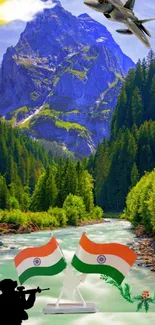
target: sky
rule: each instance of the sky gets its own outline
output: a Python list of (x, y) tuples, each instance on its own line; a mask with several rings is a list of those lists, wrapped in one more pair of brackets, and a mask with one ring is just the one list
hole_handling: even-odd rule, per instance
[[(0, 4), (3, 1), (7, 1), (0, 6), (0, 20), (12, 20), (12, 22), (8, 24), (4, 25), (0, 24), (0, 62), (2, 61), (3, 55), (8, 47), (16, 44), (19, 40), (20, 34), (24, 29), (26, 25), (26, 22), (32, 20), (37, 12), (41, 12), (45, 8), (49, 8), (53, 6), (50, 0), (46, 2), (39, 0), (0, 0)], [(115, 30), (123, 27), (123, 25), (113, 22), (108, 21), (102, 14), (91, 9), (86, 6), (83, 2), (83, 0), (60, 0), (64, 8), (69, 11), (74, 15), (77, 16), (83, 13), (87, 13), (94, 19), (107, 27), (114, 39), (119, 45), (124, 53), (130, 57), (135, 62), (147, 56), (149, 50), (133, 35), (131, 36), (127, 36), (118, 34)], [(134, 9), (136, 16), (140, 19), (151, 18), (155, 18), (155, 4), (153, 0), (136, 0), (135, 8)], [(155, 21), (146, 24), (146, 28), (150, 30), (152, 37), (150, 41), (152, 48), (155, 52)]]

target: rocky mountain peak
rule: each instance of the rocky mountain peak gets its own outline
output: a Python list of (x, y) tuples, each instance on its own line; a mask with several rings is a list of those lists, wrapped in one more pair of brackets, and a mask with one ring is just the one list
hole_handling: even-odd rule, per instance
[(36, 18), (32, 21), (27, 23), (26, 27), (15, 47), (10, 47), (6, 52), (3, 59), (0, 77), (0, 113), (8, 118), (13, 120), (16, 125), (35, 138), (43, 138), (49, 141), (55, 141), (69, 150), (81, 155), (85, 154), (88, 155), (94, 150), (98, 142), (102, 140), (104, 136), (109, 136), (109, 129), (111, 116), (116, 105), (118, 96), (125, 77), (131, 67), (135, 67), (133, 61), (123, 53), (112, 37), (106, 27), (96, 21), (86, 14), (76, 17), (64, 9), (59, 2), (52, 9), (45, 9), (43, 13), (38, 14)]

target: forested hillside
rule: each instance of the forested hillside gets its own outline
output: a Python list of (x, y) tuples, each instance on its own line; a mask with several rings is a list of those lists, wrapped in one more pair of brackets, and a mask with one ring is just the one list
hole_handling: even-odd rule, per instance
[(135, 70), (134, 69), (130, 71), (120, 94), (111, 124), (111, 137), (109, 141), (105, 139), (101, 144), (99, 144), (95, 155), (91, 155), (89, 161), (89, 170), (95, 179), (95, 193), (96, 203), (103, 207), (107, 211), (121, 211), (124, 209), (126, 197), (130, 190), (144, 174), (145, 171), (151, 171), (155, 166), (155, 62), (154, 53), (151, 51), (148, 56), (147, 60), (139, 61)]
[[(7, 123), (5, 123), (2, 118), (0, 121), (0, 167), (1, 181), (3, 184), (0, 188), (1, 193), (5, 196), (7, 196), (6, 185), (11, 197), (17, 199), (21, 205), (26, 193), (32, 194), (34, 190), (37, 179), (52, 160), (48, 154), (45, 151), (42, 146), (38, 145), (38, 143), (33, 141), (29, 138), (22, 135), (18, 130), (14, 129)], [(5, 208), (6, 206), (6, 199), (0, 203), (0, 208)]]
[(47, 154), (43, 148), (36, 142), (27, 137), (23, 136), (18, 130), (14, 129), (7, 123), (1, 119), (0, 124), (0, 154), (1, 152), (0, 164), (0, 222), (17, 223), (25, 225), (29, 223), (34, 223), (40, 227), (53, 226), (60, 226), (68, 224), (76, 224), (82, 220), (100, 219), (103, 214), (101, 208), (94, 206), (94, 195), (93, 197), (94, 184), (92, 176), (87, 172), (87, 159), (75, 162), (68, 158), (64, 159), (60, 157), (53, 158), (51, 153)]
[(74, 153), (76, 157), (81, 158), (95, 151), (98, 142), (102, 141), (103, 137), (109, 137), (111, 116), (115, 108), (120, 91), (125, 78), (130, 68), (135, 66), (134, 62), (124, 54), (105, 26), (96, 21), (86, 14), (75, 16), (63, 8), (60, 2), (57, 2), (53, 8), (44, 10), (44, 12), (40, 12), (31, 22), (28, 22), (25, 29), (22, 33), (16, 46), (8, 48), (3, 58), (2, 67), (0, 70), (0, 112), (6, 119), (11, 120), (13, 124), (23, 130), (24, 134), (28, 134), (34, 138), (54, 143), (60, 148), (65, 147), (70, 153)]
[(123, 217), (129, 220), (135, 226), (139, 225), (139, 224), (143, 225), (144, 228), (146, 232), (150, 233), (154, 232), (155, 234), (155, 169), (150, 173), (146, 173), (140, 180), (132, 189), (129, 193), (127, 197), (126, 203), (126, 207), (122, 216)]

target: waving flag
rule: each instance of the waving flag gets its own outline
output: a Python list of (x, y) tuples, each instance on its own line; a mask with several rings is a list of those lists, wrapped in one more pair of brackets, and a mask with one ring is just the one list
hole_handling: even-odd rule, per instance
[(124, 279), (128, 272), (131, 266), (133, 265), (137, 258), (137, 255), (131, 249), (124, 245), (116, 243), (112, 243), (106, 244), (95, 243), (88, 239), (84, 232), (81, 238), (76, 252), (73, 258), (71, 263), (73, 267), (77, 270), (82, 273), (92, 273), (104, 274), (112, 278), (120, 285)]
[(27, 248), (23, 250), (16, 256), (14, 260), (18, 275), (20, 283), (22, 284), (28, 279), (31, 277), (36, 276), (52, 276), (57, 274), (61, 272), (66, 268), (67, 264), (62, 252), (54, 236), (52, 239), (45, 245), (41, 247), (29, 248)]

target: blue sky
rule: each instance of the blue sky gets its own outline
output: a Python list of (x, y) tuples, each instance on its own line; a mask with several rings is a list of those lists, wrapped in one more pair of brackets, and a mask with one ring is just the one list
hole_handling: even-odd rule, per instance
[[(140, 58), (146, 57), (148, 53), (148, 49), (143, 46), (138, 39), (134, 36), (126, 36), (118, 34), (115, 30), (116, 29), (123, 26), (120, 24), (108, 21), (103, 15), (90, 9), (85, 5), (84, 5), (82, 0), (60, 0), (64, 8), (69, 11), (74, 15), (77, 16), (83, 13), (87, 13), (94, 19), (106, 26), (113, 36), (115, 40), (120, 46), (124, 53), (130, 57), (136, 62)], [(20, 34), (25, 28), (26, 22), (19, 20), (19, 16), (16, 16), (18, 20), (4, 26), (0, 26), (0, 62), (8, 46), (15, 45), (18, 41)], [(155, 17), (155, 4), (153, 0), (137, 0), (135, 6), (135, 14), (141, 19), (147, 18), (151, 18)], [(146, 26), (152, 34), (152, 38), (150, 39), (152, 48), (155, 52), (155, 21), (152, 22), (148, 23), (147, 22)], [(41, 0), (33, 0), (33, 4), (38, 2)], [(28, 8), (28, 0), (25, 0), (26, 5)], [(31, 6), (31, 0), (29, 0), (29, 6)], [(15, 1), (24, 1), (24, 0), (12, 0)], [(32, 9), (33, 8), (29, 8), (31, 13)], [(27, 13), (26, 18), (30, 15)]]

